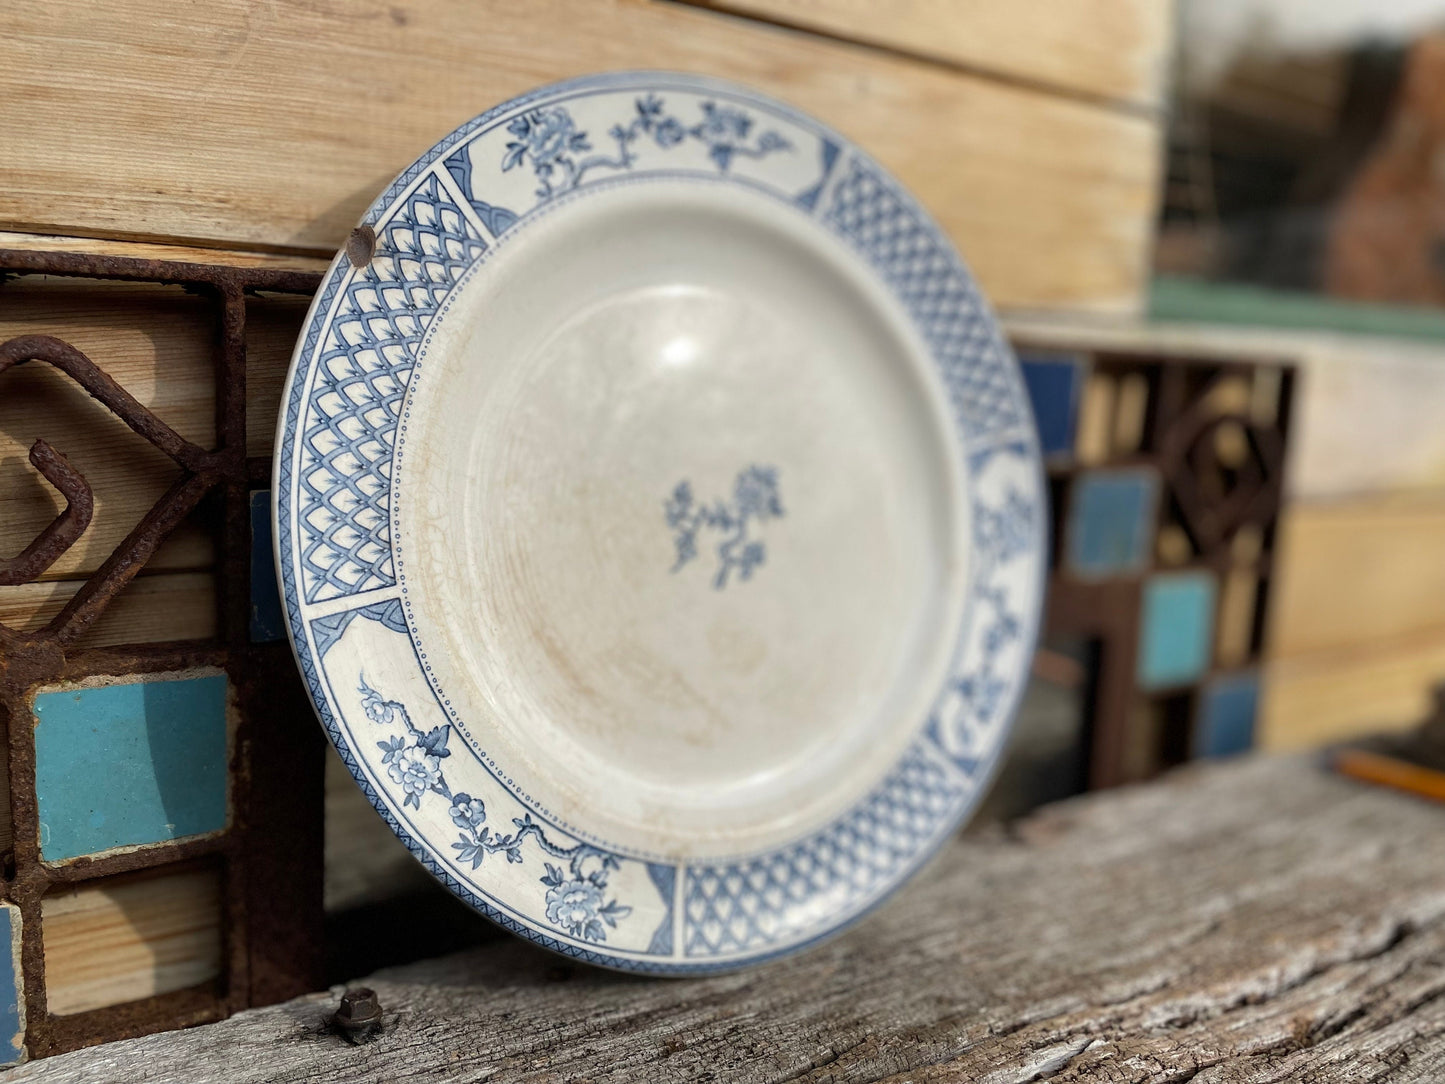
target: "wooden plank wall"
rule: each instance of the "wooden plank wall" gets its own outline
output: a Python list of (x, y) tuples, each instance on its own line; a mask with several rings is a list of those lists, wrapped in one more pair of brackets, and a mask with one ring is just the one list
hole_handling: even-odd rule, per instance
[(1431, 710), (1431, 687), (1445, 680), (1445, 433), (1438, 420), (1445, 397), (1445, 348), (1333, 338), (1310, 352), (1293, 473), (1293, 499), (1279, 544), (1282, 566), (1270, 635), (1271, 662), (1264, 703), (1265, 739), (1271, 748), (1306, 748), (1377, 729), (1409, 727)]
[(1036, 0), (1016, 6), (989, 0), (808, 0), (696, 0), (702, 6), (744, 14), (774, 22), (883, 47), (1096, 100), (1129, 103), (1149, 112), (1159, 107), (1165, 87), (1166, 54), (1157, 46), (1168, 39), (1173, 6), (1167, 2), (1096, 4), (1077, 0)]
[[(1160, 121), (1149, 79), (1121, 77), (1119, 66), (1156, 71), (1167, 52), (1160, 0), (1055, 0), (1048, 7), (1079, 12), (1067, 21), (1084, 54), (1128, 54), (1115, 64), (1073, 63), (1050, 84), (1035, 71), (1050, 42), (1025, 45), (1048, 21), (1004, 0), (908, 5), (913, 35), (933, 38), (933, 56), (839, 40), (884, 41), (897, 21), (889, 3), (856, 6), (830, 37), (658, 0), (535, 0), (529, 4), (402, 0), (326, 5), (218, 0), (200, 6), (141, 0), (96, 5), (80, 0), (11, 0), (0, 12), (6, 62), (0, 73), (0, 226), (37, 232), (151, 239), (321, 254), (333, 252), (372, 198), (417, 154), (466, 118), (540, 83), (600, 70), (662, 67), (740, 79), (817, 115), (866, 146), (913, 188), (958, 241), (998, 305), (1131, 312), (1139, 307), (1155, 204)], [(1136, 28), (1124, 43), (1110, 37), (1116, 21)]]

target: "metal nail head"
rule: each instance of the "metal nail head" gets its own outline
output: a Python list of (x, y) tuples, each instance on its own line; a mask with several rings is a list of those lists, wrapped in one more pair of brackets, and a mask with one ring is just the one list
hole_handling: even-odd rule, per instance
[(332, 1018), (333, 1027), (349, 1041), (358, 1042), (371, 1037), (382, 1027), (382, 1010), (376, 993), (371, 988), (353, 988), (343, 994), (338, 1008)]

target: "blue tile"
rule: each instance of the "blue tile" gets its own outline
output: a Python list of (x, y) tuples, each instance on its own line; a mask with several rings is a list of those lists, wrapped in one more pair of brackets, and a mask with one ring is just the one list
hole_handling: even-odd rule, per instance
[(278, 589), (273, 547), (270, 490), (260, 490), (250, 493), (251, 536), (250, 601), (249, 637), (253, 643), (274, 642), (285, 638), (284, 618)]
[(1157, 475), (1148, 469), (1088, 472), (1078, 477), (1072, 488), (1066, 532), (1068, 566), (1071, 572), (1083, 578), (1096, 578), (1141, 571), (1147, 566), (1154, 542), (1156, 509), (1159, 487)]
[(1138, 683), (1145, 688), (1153, 689), (1190, 683), (1199, 679), (1208, 668), (1211, 660), (1216, 589), (1215, 575), (1204, 571), (1188, 571), (1154, 576), (1144, 586), (1141, 619), (1141, 639), (1138, 658)]
[(19, 963), (21, 916), (18, 908), (11, 904), (0, 904), (0, 1066), (14, 1065), (23, 1058), (26, 1020), (24, 996)]
[(226, 677), (218, 674), (42, 692), (35, 697), (36, 779), (42, 858), (55, 862), (116, 847), (154, 843), (224, 828), (227, 816)]
[(1251, 671), (1219, 677), (1211, 682), (1201, 691), (1194, 737), (1194, 755), (1204, 757), (1224, 757), (1244, 752), (1253, 748), (1259, 685), (1258, 673)]
[(1067, 454), (1073, 447), (1082, 366), (1077, 359), (1070, 357), (1024, 356), (1019, 360), (1032, 405), (1042, 451), (1045, 456)]

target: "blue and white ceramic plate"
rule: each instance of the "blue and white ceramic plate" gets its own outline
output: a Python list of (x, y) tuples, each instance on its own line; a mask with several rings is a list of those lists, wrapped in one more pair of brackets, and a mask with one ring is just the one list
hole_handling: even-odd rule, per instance
[(913, 872), (981, 798), (1023, 686), (1040, 606), (1045, 511), (1039, 459), (1021, 377), (997, 326), (949, 242), (911, 196), (857, 146), (808, 117), (737, 86), (683, 75), (628, 72), (562, 83), (509, 102), (454, 131), (404, 172), (365, 215), (378, 240), (370, 265), (332, 264), (293, 359), (279, 432), (275, 482), (277, 555), (293, 647), (327, 732), (367, 795), (413, 853), (455, 893), (509, 929), (566, 955), (626, 970), (684, 974), (736, 966), (802, 947), (856, 919)]

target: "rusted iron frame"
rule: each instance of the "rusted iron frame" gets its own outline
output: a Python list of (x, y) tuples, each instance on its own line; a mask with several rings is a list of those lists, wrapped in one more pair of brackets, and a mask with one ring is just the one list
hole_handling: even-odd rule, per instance
[[(1259, 491), (1231, 517), (1233, 524), (1252, 523), (1263, 528), (1262, 548), (1253, 565), (1257, 580), (1251, 647), (1252, 660), (1257, 664), (1268, 623), (1275, 536), (1283, 502), (1283, 480), (1294, 393), (1296, 367), (1286, 358), (1269, 357), (1247, 360), (1142, 350), (1086, 350), (1095, 368), (1113, 373), (1153, 371), (1155, 379), (1144, 427), (1148, 449), (1112, 460), (1106, 466), (1149, 466), (1158, 471), (1163, 489), (1156, 511), (1155, 531), (1164, 521), (1169, 499), (1183, 488), (1185, 504), (1193, 500), (1197, 519), (1203, 498), (1189, 488), (1187, 455), (1191, 445), (1216, 423), (1204, 419), (1198, 408), (1199, 393), (1191, 395), (1189, 380), (1213, 381), (1227, 375), (1252, 375), (1263, 367), (1277, 370), (1281, 379), (1274, 426), (1263, 432), (1248, 419), (1227, 414), (1220, 419), (1244, 423), (1266, 473)], [(1084, 714), (1085, 779), (1090, 790), (1129, 783), (1126, 761), (1131, 709), (1138, 695), (1136, 676), (1143, 580), (1138, 576), (1119, 576), (1096, 582), (1082, 582), (1055, 568), (1050, 577), (1044, 622), (1045, 634), (1084, 638), (1098, 645), (1095, 668), (1086, 687)], [(1235, 564), (1219, 530), (1191, 540), (1202, 550), (1189, 567), (1211, 569), (1220, 583)], [(1068, 508), (1053, 508), (1054, 531), (1063, 532)], [(1051, 471), (1052, 476), (1072, 476), (1085, 469), (1074, 465)], [(1048, 343), (1033, 348), (1048, 352)], [(1055, 538), (1054, 554), (1062, 552)]]
[[(290, 995), (315, 982), (265, 958), (268, 945), (301, 961), (319, 934), (320, 744), (285, 644), (253, 645), (249, 642), (250, 488), (269, 479), (269, 457), (246, 458), (246, 297), (257, 292), (314, 295), (321, 276), (305, 272), (62, 252), (0, 249), (0, 275), (37, 274), (178, 285), (207, 297), (219, 314), (215, 360), (216, 442), (211, 450), (187, 442), (110, 378), (99, 365), (58, 338), (28, 335), (0, 345), (0, 378), (15, 363), (41, 361), (59, 368), (138, 434), (176, 462), (183, 473), (56, 616), (40, 630), (26, 632), (0, 627), (0, 714), (7, 736), (15, 846), (5, 872), (6, 890), (22, 916), (22, 980), (28, 1009), (27, 1044), (34, 1057), (110, 1039), (219, 1018), (245, 1005)], [(211, 665), (226, 669), (240, 709), (228, 770), (232, 819), (225, 830), (205, 837), (48, 865), (39, 856), (32, 699), (37, 686), (87, 677), (179, 670)], [(46, 1009), (41, 900), (53, 888), (155, 867), (219, 863), (222, 882), (224, 975), (221, 992), (194, 988), (60, 1018)], [(72, 644), (144, 565), (171, 530), (213, 491), (221, 496), (217, 640), (77, 650)], [(37, 440), (30, 461), (65, 496), (67, 507), (19, 556), (0, 563), (0, 584), (33, 582), (81, 535), (93, 516), (93, 498), (84, 477), (55, 449)], [(282, 737), (306, 749), (316, 771), (306, 787), (306, 768), (276, 771), (278, 752), (262, 739), (276, 737), (279, 701), (306, 725)], [(315, 845), (276, 876), (257, 876), (281, 851), (274, 836), (278, 823)], [(285, 892), (283, 883), (313, 878), (314, 914), (291, 913), (306, 891)], [(257, 820), (265, 821), (271, 840), (254, 839)], [(258, 711), (263, 693), (270, 711)]]

